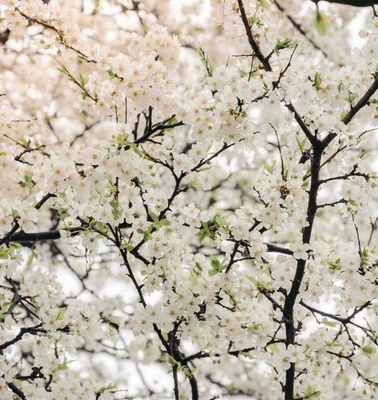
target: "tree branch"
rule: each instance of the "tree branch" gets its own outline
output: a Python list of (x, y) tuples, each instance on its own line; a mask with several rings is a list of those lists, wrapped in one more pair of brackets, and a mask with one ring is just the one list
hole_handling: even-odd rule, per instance
[(242, 21), (243, 22), (248, 39), (250, 45), (254, 53), (263, 66), (266, 71), (272, 71), (271, 65), (270, 64), (268, 60), (263, 54), (258, 44), (254, 38), (252, 34), (251, 28), (245, 11), (244, 5), (242, 0), (236, 0), (238, 1), (239, 9)]

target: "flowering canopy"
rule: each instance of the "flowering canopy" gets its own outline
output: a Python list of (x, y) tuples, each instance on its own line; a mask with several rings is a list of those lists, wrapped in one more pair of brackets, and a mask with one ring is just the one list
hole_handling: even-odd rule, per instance
[[(378, 268), (377, 215), (378, 23), (372, 10), (319, 2), (318, 11), (311, 0), (171, 0), (2, 0), (0, 7), (0, 183), (0, 399), (200, 399), (231, 398), (274, 399), (377, 399), (378, 377), (376, 373)], [(359, 32), (361, 46), (355, 49), (352, 38)]]

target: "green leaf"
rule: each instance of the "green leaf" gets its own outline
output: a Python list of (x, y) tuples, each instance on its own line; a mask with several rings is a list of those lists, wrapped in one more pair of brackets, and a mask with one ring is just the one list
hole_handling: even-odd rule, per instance
[(289, 38), (282, 39), (284, 40), (277, 39), (274, 51), (277, 56), (280, 54), (280, 50), (288, 48), (295, 48), (293, 47), (297, 46), (298, 42)]
[(213, 276), (219, 273), (227, 267), (227, 264), (223, 263), (222, 263), (215, 257), (211, 257), (210, 260), (212, 269), (209, 271), (209, 275), (212, 276)]
[(324, 36), (326, 32), (326, 20), (325, 16), (321, 13), (319, 12), (318, 11), (314, 20), (314, 24), (317, 31), (320, 35)]
[(277, 163), (274, 159), (270, 165), (266, 162), (265, 161), (264, 166), (267, 172), (270, 172), (268, 173), (273, 174), (275, 172)]
[(328, 260), (326, 261), (332, 271), (340, 271), (342, 269), (342, 265), (338, 262), (330, 260)]
[(258, 4), (259, 8), (261, 6), (263, 8), (269, 8), (269, 5), (267, 1), (265, 0), (258, 0)]
[(321, 74), (317, 72), (316, 71), (312, 86), (315, 87), (316, 90), (319, 90), (321, 86), (322, 81)]
[[(128, 134), (124, 133), (120, 134), (118, 134), (115, 139), (116, 139), (117, 145), (118, 143), (118, 148), (122, 148), (126, 143), (128, 136)], [(134, 147), (137, 147), (135, 143), (133, 143), (129, 145), (131, 146), (129, 147), (133, 147), (130, 145), (134, 145)]]
[(369, 250), (366, 248), (365, 247), (361, 253), (360, 259), (361, 261), (361, 266), (365, 267), (366, 266), (369, 264)]
[(254, 360), (256, 357), (247, 352), (242, 351), (238, 354), (242, 355), (247, 358), (251, 360)]
[(361, 349), (365, 355), (369, 357), (373, 356), (376, 352), (376, 351), (375, 347), (370, 346), (366, 345), (368, 346), (363, 346)]
[(220, 261), (216, 259), (211, 259), (211, 265), (213, 269), (219, 269), (221, 265)]
[(120, 200), (116, 197), (110, 201), (110, 205), (112, 208), (112, 214), (115, 219), (116, 219), (120, 218), (121, 214), (119, 207), (120, 206), (119, 201)]
[(211, 239), (211, 240), (215, 240), (217, 231), (221, 228), (220, 220), (220, 216), (215, 216), (214, 219), (206, 222), (203, 222), (199, 231), (196, 235), (199, 239), (200, 243), (201, 242), (207, 237)]
[(153, 212), (150, 210), (149, 209), (148, 214), (153, 221), (154, 222), (157, 224), (159, 223), (159, 219), (158, 215), (157, 215)]
[(304, 392), (303, 393), (303, 399), (309, 399), (313, 398), (318, 397), (321, 395), (321, 391), (317, 390), (316, 390), (309, 384), (306, 388)]
[(358, 97), (357, 94), (353, 93), (349, 91), (348, 96), (346, 100), (347, 100), (352, 106), (354, 102), (357, 98)]
[(10, 257), (14, 250), (15, 250), (18, 248), (22, 247), (22, 244), (12, 242), (8, 244), (8, 247), (4, 246), (0, 247), (0, 259), (7, 259)]
[(139, 149), (137, 144), (133, 143), (127, 143), (126, 145), (132, 149), (138, 156), (142, 157), (144, 156), (143, 152)]
[(113, 72), (111, 68), (110, 68), (107, 70), (106, 71), (110, 77), (112, 79), (118, 76)]
[(209, 271), (209, 275), (210, 277), (213, 276), (217, 275), (219, 272), (220, 271), (217, 271), (214, 269), (210, 270)]
[(187, 366), (182, 366), (181, 372), (182, 371), (184, 373), (187, 378), (189, 378), (193, 377), (194, 371), (195, 373), (194, 369), (192, 372)]
[(100, 388), (97, 392), (99, 394), (100, 394), (106, 391), (113, 390), (117, 388), (117, 385), (113, 384), (109, 384), (108, 386), (104, 386)]
[(33, 181), (33, 172), (31, 171), (29, 171), (25, 173), (24, 177), (24, 181), (20, 183), (21, 187), (26, 188), (31, 188), (35, 185)]
[(61, 68), (58, 68), (58, 71), (62, 72), (64, 74), (68, 74), (68, 72), (67, 68), (63, 65), (62, 64)]
[(250, 27), (255, 26), (259, 28), (263, 26), (264, 25), (261, 20), (260, 17), (259, 19), (256, 12), (254, 15), (249, 18), (248, 19), (248, 20)]
[(125, 250), (129, 252), (131, 252), (134, 248), (134, 246), (126, 242), (123, 242), (120, 248), (121, 250)]
[(81, 87), (84, 88), (85, 84), (87, 83), (87, 79), (85, 79), (85, 78), (80, 72), (79, 77), (79, 82)]
[(177, 124), (179, 122), (175, 116), (171, 117), (173, 118), (170, 118), (166, 125), (169, 125), (167, 126)]
[(64, 371), (68, 369), (68, 367), (66, 363), (63, 363), (58, 365), (58, 370), (60, 371)]
[(63, 307), (62, 309), (61, 307), (56, 318), (57, 321), (62, 320), (63, 320), (63, 318), (67, 310), (67, 307)]
[(305, 137), (301, 142), (299, 139), (299, 135), (296, 135), (296, 140), (300, 150), (302, 153), (304, 150), (307, 139)]
[(337, 325), (337, 323), (333, 321), (331, 321), (324, 317), (322, 320), (322, 323), (327, 326), (332, 327), (338, 326)]
[(167, 355), (167, 359), (168, 363), (174, 366), (178, 366), (180, 365), (179, 362), (174, 359), (171, 355)]
[(101, 221), (96, 221), (96, 224), (95, 225), (97, 230), (101, 231), (102, 232), (106, 232), (107, 230), (107, 228), (106, 224)]
[[(211, 77), (213, 73), (213, 67), (211, 64), (209, 59), (206, 55), (203, 49), (201, 47), (199, 50), (199, 55), (201, 60), (204, 62), (207, 75)], [(169, 123), (172, 124), (171, 120)]]
[(9, 301), (7, 302), (2, 303), (0, 311), (0, 319), (3, 319), (5, 316), (7, 312), (9, 307), (9, 306), (13, 303)]
[(196, 287), (198, 285), (198, 281), (197, 274), (191, 267), (190, 272), (190, 279), (192, 287)]
[(171, 222), (164, 218), (165, 219), (163, 219), (159, 221), (159, 224), (162, 228), (162, 226), (166, 226), (166, 227), (171, 225)]
[(33, 250), (31, 254), (29, 256), (27, 260), (26, 266), (29, 267), (30, 267), (33, 261), (38, 258), (38, 253)]
[(253, 277), (248, 275), (246, 276), (248, 280), (255, 284), (256, 286), (258, 285), (258, 281)]

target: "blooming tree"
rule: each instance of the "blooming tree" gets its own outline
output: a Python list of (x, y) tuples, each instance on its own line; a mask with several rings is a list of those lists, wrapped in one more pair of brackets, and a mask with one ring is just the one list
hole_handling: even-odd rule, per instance
[[(378, 343), (378, 228), (377, 155), (378, 23), (372, 9), (304, 0), (159, 0), (2, 0), (0, 7), (0, 183), (0, 396), (2, 400), (127, 399), (313, 399), (378, 399), (377, 350)], [(358, 32), (360, 46), (354, 49)]]

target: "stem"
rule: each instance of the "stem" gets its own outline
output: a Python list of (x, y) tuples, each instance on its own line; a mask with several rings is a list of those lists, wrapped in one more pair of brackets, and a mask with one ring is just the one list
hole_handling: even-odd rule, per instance
[(248, 39), (250, 45), (255, 55), (264, 67), (265, 71), (272, 71), (272, 69), (267, 57), (264, 56), (258, 44), (254, 38), (252, 34), (248, 19), (245, 10), (244, 5), (242, 0), (237, 0), (242, 21), (243, 22)]
[(178, 374), (178, 369), (177, 365), (173, 365), (172, 371), (173, 369), (174, 387), (174, 392), (175, 400), (179, 400), (179, 391)]
[[(307, 210), (307, 218), (309, 225), (303, 229), (302, 240), (304, 244), (309, 244), (311, 239), (313, 225), (317, 208), (317, 196), (320, 183), (319, 179), (319, 175), (321, 164), (321, 158), (324, 148), (325, 148), (322, 142), (315, 139), (313, 146), (313, 157), (311, 167), (311, 182)], [(294, 321), (294, 307), (298, 296), (305, 272), (306, 260), (300, 259), (297, 262), (297, 266), (291, 289), (285, 300), (283, 314), (286, 333), (286, 339), (285, 341), (286, 347), (291, 344), (295, 344), (296, 327)], [(286, 372), (286, 379), (284, 388), (285, 400), (294, 400), (295, 363), (291, 363), (289, 368)]]

